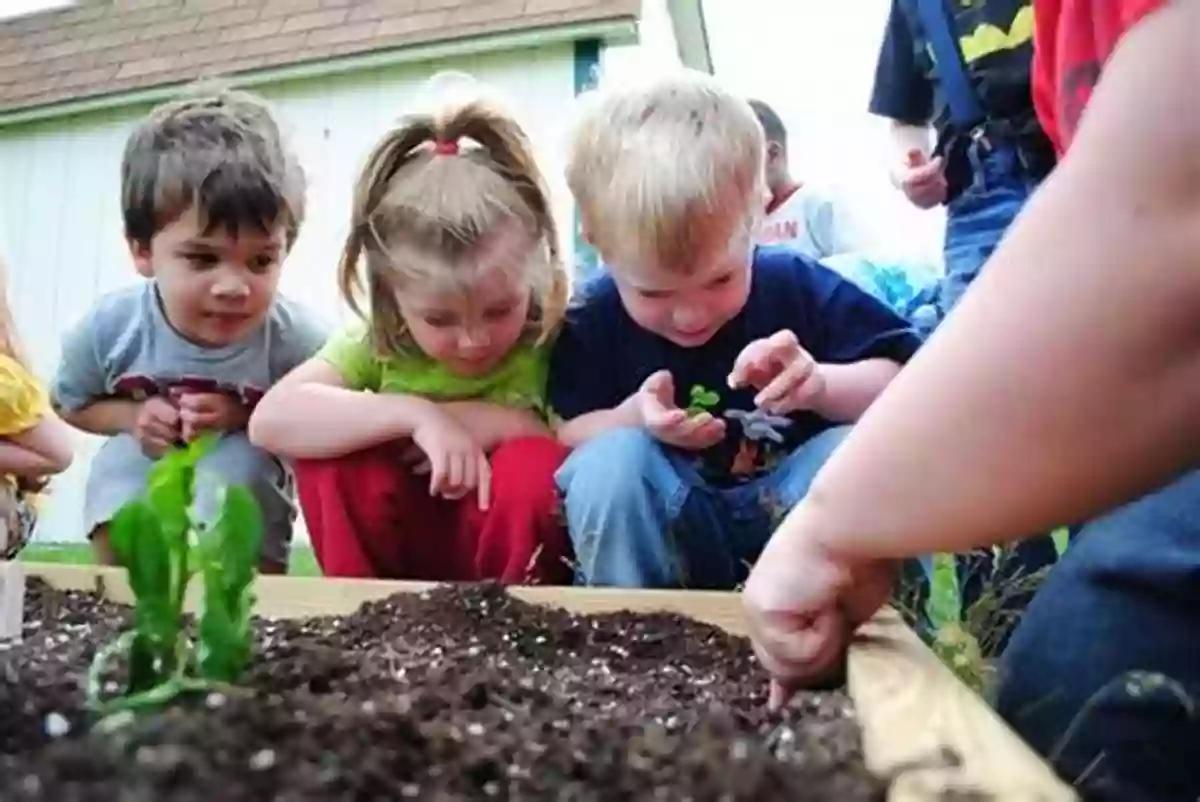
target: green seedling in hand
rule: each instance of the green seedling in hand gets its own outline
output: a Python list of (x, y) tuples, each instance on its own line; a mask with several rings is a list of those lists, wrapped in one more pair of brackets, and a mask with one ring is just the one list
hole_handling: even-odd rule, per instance
[(694, 417), (708, 411), (720, 402), (720, 397), (716, 392), (708, 390), (703, 385), (693, 385), (690, 390), (689, 398), (690, 404), (685, 410), (689, 416)]
[[(237, 681), (249, 661), (252, 644), (251, 617), (253, 605), (252, 585), (256, 576), (263, 526), (257, 503), (245, 487), (226, 488), (219, 516), (208, 528), (192, 519), (197, 464), (215, 443), (215, 435), (205, 435), (184, 448), (169, 452), (152, 467), (145, 496), (124, 506), (111, 521), (109, 537), (118, 562), (126, 571), (134, 598), (134, 627), (96, 655), (89, 677), (89, 704), (104, 714), (156, 707), (187, 691), (202, 690)], [(199, 649), (188, 639), (184, 627), (184, 605), (187, 588), (198, 571), (205, 585), (199, 624)], [(102, 676), (112, 658), (126, 656), (129, 680), (123, 694), (111, 700), (101, 700)]]

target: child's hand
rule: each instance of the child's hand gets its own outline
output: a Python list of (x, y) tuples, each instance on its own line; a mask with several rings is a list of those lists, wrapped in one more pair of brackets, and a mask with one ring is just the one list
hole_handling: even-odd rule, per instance
[(204, 431), (232, 432), (246, 427), (249, 417), (249, 411), (245, 405), (228, 394), (220, 393), (196, 393), (182, 392), (177, 397), (180, 419), (180, 432), (183, 440), (190, 443)]
[(670, 445), (691, 450), (703, 450), (719, 443), (725, 436), (727, 424), (707, 412), (692, 416), (676, 405), (674, 383), (669, 371), (663, 370), (652, 375), (644, 381), (637, 395), (637, 406), (642, 423), (655, 438)]
[(789, 330), (781, 330), (770, 337), (755, 341), (746, 346), (736, 360), (727, 382), (731, 388), (750, 386), (759, 391), (754, 400), (756, 406), (771, 414), (785, 415), (800, 409), (815, 409), (825, 391), (825, 381), (820, 365), (800, 345), (794, 333)]
[(148, 399), (141, 403), (131, 433), (140, 446), (144, 454), (151, 459), (157, 459), (167, 452), (180, 437), (181, 427), (180, 413), (167, 399), (155, 396)]
[(783, 705), (797, 688), (825, 679), (840, 663), (854, 629), (874, 615), (890, 596), (894, 575), (894, 564), (885, 561), (851, 564), (826, 551), (805, 523), (805, 512), (799, 507), (790, 514), (759, 557), (744, 587), (742, 597), (752, 643), (759, 660), (771, 675), (769, 703), (774, 710)]
[(51, 476), (41, 475), (39, 476), (16, 476), (17, 487), (20, 492), (36, 494), (41, 493), (46, 489), (49, 484)]
[(410, 440), (404, 442), (401, 450), (400, 459), (401, 464), (415, 475), (427, 475), (430, 471), (430, 464), (429, 460), (419, 446)]
[(490, 500), (490, 464), (486, 455), (476, 440), (450, 415), (439, 409), (432, 409), (412, 433), (412, 441), (424, 454), (428, 462), (429, 493), (448, 499), (460, 499), (473, 490), (477, 491), (479, 508), (487, 511)]

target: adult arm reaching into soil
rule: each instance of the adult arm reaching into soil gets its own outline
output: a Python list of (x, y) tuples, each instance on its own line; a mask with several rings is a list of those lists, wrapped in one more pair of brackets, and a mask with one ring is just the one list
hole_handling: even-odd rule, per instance
[(816, 478), (809, 494), (786, 518), (763, 553), (745, 589), (758, 649), (776, 677), (786, 684), (804, 681), (834, 654), (843, 614), (858, 622), (875, 612), (890, 590), (882, 560), (1003, 542), (1095, 515), (1158, 486), (1200, 459), (1200, 137), (1200, 120), (1189, 70), (1195, 30), (1200, 29), (1200, 3), (1176, 3), (1154, 13), (1129, 32), (1107, 65), (1068, 155), (1024, 210), (960, 307), (878, 400)]

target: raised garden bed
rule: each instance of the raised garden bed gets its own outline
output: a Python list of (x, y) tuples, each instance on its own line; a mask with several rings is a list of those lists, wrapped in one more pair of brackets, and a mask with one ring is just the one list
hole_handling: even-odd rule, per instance
[(994, 799), (999, 802), (1072, 800), (1076, 797), (889, 612), (880, 615), (851, 650), (847, 690), (806, 694), (780, 716), (764, 711), (765, 681), (743, 638), (739, 601), (732, 594), (547, 588), (445, 587), (406, 583), (260, 577), (256, 652), (249, 674), (239, 688), (186, 700), (102, 735), (92, 730), (83, 687), (93, 652), (126, 625), (131, 594), (120, 570), (29, 564), (23, 643), (0, 645), (0, 786), (5, 800), (192, 800), (312, 802), (319, 800), (727, 800), (841, 802)]

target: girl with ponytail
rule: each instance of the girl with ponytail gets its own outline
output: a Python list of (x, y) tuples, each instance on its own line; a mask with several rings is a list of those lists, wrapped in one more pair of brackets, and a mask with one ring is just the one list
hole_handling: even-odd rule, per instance
[(260, 402), (249, 424), (254, 443), (294, 462), (299, 498), (317, 557), (326, 575), (458, 581), (569, 582), (571, 575), (553, 475), (566, 454), (549, 429), (544, 398), (550, 341), (563, 317), (569, 290), (548, 192), (524, 130), (508, 115), (483, 99), (469, 99), (404, 118), (371, 150), (355, 190), (350, 226), (339, 269), (341, 294), (360, 319), (278, 384)]

